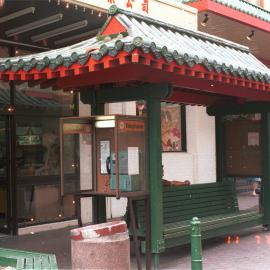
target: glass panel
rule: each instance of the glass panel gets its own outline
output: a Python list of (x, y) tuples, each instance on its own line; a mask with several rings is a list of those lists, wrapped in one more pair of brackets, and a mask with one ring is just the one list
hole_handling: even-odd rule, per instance
[(224, 117), (225, 155), (225, 166), (226, 180), (230, 180), (235, 182), (238, 197), (238, 201), (240, 210), (255, 210), (259, 211), (259, 206), (260, 196), (259, 196), (262, 179), (262, 169), (263, 151), (261, 114), (259, 113), (251, 114), (229, 115)]
[(7, 198), (7, 188), (8, 184), (7, 171), (7, 147), (6, 126), (6, 121), (2, 120), (0, 120), (0, 229), (7, 229), (8, 225), (7, 226), (8, 219)]
[(3, 229), (7, 229), (8, 227), (7, 223), (8, 219), (7, 214), (7, 188), (1, 185), (0, 186), (0, 230)]
[[(119, 171), (119, 184), (120, 190), (125, 191), (145, 191), (147, 184), (146, 159), (146, 145), (145, 147), (146, 126), (145, 121), (140, 119), (136, 120), (118, 120), (117, 124), (118, 136), (118, 149)], [(114, 164), (115, 163), (111, 162), (111, 179), (110, 184), (112, 190), (116, 189), (117, 182), (116, 184), (117, 179), (114, 173)]]
[(6, 125), (5, 121), (0, 121), (0, 182), (5, 181), (6, 181), (7, 173), (6, 168), (6, 164), (7, 160), (6, 158), (6, 154), (7, 148), (6, 150), (7, 145), (6, 136)]
[(73, 94), (69, 92), (64, 92), (61, 90), (54, 91), (51, 87), (41, 89), (39, 85), (30, 87), (25, 83), (16, 85), (16, 111), (18, 115), (16, 125), (16, 150), (18, 193), (17, 191), (18, 203), (18, 214), (19, 226), (29, 225), (51, 221), (63, 220), (67, 218), (74, 217), (74, 202), (73, 197), (60, 197), (60, 191), (61, 184), (60, 177), (60, 147), (59, 118), (63, 116), (69, 116), (73, 115)]
[(62, 178), (62, 192), (65, 194), (73, 193), (77, 191), (82, 190), (91, 189), (92, 185), (91, 177), (92, 175), (92, 129), (91, 125), (83, 120), (71, 120), (71, 122), (68, 120), (63, 120), (64, 122), (62, 128), (63, 135), (62, 142)]

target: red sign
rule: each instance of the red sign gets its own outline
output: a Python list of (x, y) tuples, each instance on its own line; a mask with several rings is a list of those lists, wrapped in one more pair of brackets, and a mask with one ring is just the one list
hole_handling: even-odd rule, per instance
[[(149, 0), (139, 0), (143, 2), (141, 2), (141, 7), (142, 11), (148, 13), (149, 9)], [(133, 9), (133, 3), (137, 0), (123, 0), (126, 1), (126, 7), (132, 9)], [(107, 3), (113, 4), (117, 4), (116, 1), (116, 0), (106, 0), (109, 2)], [(119, 1), (121, 0), (118, 0)]]

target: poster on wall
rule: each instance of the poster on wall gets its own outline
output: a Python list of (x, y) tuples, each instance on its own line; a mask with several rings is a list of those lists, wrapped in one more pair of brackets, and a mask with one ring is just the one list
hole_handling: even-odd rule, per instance
[(181, 106), (177, 104), (175, 104), (165, 103), (161, 105), (161, 120), (162, 142), (162, 150), (163, 152), (167, 152), (182, 151), (182, 138), (181, 133), (182, 135), (181, 128)]

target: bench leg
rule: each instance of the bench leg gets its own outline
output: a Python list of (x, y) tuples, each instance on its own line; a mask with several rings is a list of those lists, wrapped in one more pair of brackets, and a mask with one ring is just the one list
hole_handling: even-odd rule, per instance
[(160, 262), (159, 258), (159, 254), (158, 253), (154, 253), (152, 254), (153, 256), (153, 263), (154, 269), (159, 269), (159, 262)]

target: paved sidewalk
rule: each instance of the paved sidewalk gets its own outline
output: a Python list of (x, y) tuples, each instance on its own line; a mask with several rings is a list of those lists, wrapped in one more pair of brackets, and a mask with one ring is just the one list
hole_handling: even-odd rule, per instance
[[(227, 245), (228, 237), (221, 237), (209, 240), (203, 242), (203, 270), (270, 270), (270, 232), (264, 232), (260, 226), (232, 236), (233, 241)], [(183, 246), (185, 247), (174, 248), (162, 255), (160, 264), (162, 269), (170, 269), (189, 270), (191, 269), (190, 256), (190, 246)], [(236, 240), (237, 235), (240, 239), (238, 245)]]
[[(204, 241), (203, 246), (204, 270), (270, 270), (270, 232), (263, 232), (260, 226), (252, 229), (239, 233), (239, 243), (237, 244), (233, 240), (230, 245), (226, 243), (226, 236)], [(71, 267), (69, 230), (72, 228), (64, 229), (16, 237), (0, 237), (0, 247), (21, 249), (22, 250), (29, 250), (48, 253), (56, 253), (58, 264), (61, 269), (70, 269)], [(187, 244), (186, 246), (170, 249), (161, 255), (161, 269), (169, 269), (190, 270), (190, 248)], [(135, 260), (133, 256), (132, 261), (132, 268), (136, 269)]]

